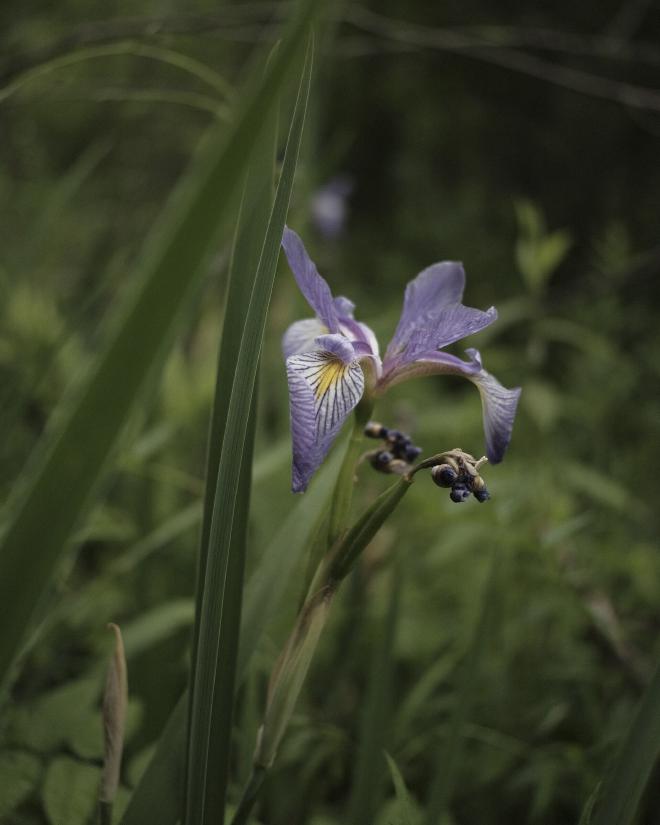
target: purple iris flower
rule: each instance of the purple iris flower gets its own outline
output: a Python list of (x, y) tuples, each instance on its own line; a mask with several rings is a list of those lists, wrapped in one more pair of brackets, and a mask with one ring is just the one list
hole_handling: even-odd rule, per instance
[(375, 399), (392, 386), (413, 377), (442, 373), (462, 375), (474, 383), (481, 394), (487, 455), (492, 464), (501, 461), (510, 440), (520, 389), (506, 389), (483, 368), (479, 351), (467, 349), (470, 360), (465, 362), (441, 349), (485, 328), (497, 319), (494, 306), (484, 312), (461, 304), (466, 275), (460, 262), (440, 262), (425, 268), (406, 288), (402, 314), (392, 339), (381, 360), (377, 339), (369, 327), (354, 318), (355, 305), (345, 297), (333, 297), (328, 285), (318, 272), (298, 235), (287, 227), (284, 231), (282, 246), (299, 288), (315, 313), (315, 317), (293, 323), (282, 338), (288, 376), (293, 453), (292, 490), (302, 492), (325, 457), (346, 419), (366, 393)]

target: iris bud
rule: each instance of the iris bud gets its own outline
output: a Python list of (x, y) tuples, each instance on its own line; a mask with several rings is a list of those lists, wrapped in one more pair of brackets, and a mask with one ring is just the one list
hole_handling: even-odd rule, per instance
[(443, 464), (432, 467), (431, 471), (431, 476), (434, 482), (439, 486), (445, 488), (451, 487), (457, 481), (457, 472), (448, 464)]
[(379, 439), (386, 439), (388, 436), (388, 429), (379, 423), (371, 421), (365, 426), (364, 433), (367, 437)]
[(469, 497), (471, 493), (467, 486), (461, 483), (458, 483), (453, 486), (450, 495), (451, 500), (456, 503), (460, 503), (466, 501)]

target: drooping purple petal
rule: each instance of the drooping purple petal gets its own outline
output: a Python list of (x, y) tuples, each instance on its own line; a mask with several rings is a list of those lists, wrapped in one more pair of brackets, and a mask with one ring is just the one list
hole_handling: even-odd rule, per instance
[(293, 454), (292, 488), (295, 493), (305, 491), (312, 476), (323, 460), (347, 417), (361, 399), (364, 389), (364, 376), (351, 343), (340, 335), (326, 335), (319, 338), (317, 342), (322, 349), (288, 357), (287, 362)]
[(483, 369), (472, 378), (479, 391), (481, 396), (486, 444), (486, 453), (491, 463), (499, 463), (503, 458), (510, 441), (517, 407), (522, 388), (507, 389), (500, 384), (493, 376)]
[(419, 325), (420, 319), (431, 313), (438, 313), (445, 305), (460, 304), (465, 286), (465, 274), (462, 264), (457, 262), (439, 262), (423, 270), (406, 286), (402, 313), (394, 335), (388, 349), (388, 353), (394, 353), (401, 350), (415, 328)]
[(385, 374), (379, 387), (379, 393), (393, 385), (418, 376), (437, 374), (451, 374), (462, 375), (474, 383), (480, 392), (486, 441), (486, 453), (491, 463), (499, 463), (502, 459), (510, 440), (521, 388), (508, 389), (504, 387), (489, 373), (483, 369), (480, 353), (475, 349), (467, 349), (467, 353), (472, 360), (466, 362), (446, 352), (431, 351), (420, 354), (414, 362), (404, 362), (392, 371)]
[(318, 317), (327, 327), (332, 334), (339, 331), (339, 320), (336, 305), (329, 287), (327, 283), (318, 272), (316, 267), (308, 255), (300, 237), (291, 229), (285, 226), (282, 241), (282, 245), (290, 267), (302, 293)]
[(293, 355), (318, 349), (318, 347), (315, 343), (317, 338), (328, 333), (328, 328), (317, 318), (299, 320), (289, 326), (282, 339), (282, 348), (285, 359)]

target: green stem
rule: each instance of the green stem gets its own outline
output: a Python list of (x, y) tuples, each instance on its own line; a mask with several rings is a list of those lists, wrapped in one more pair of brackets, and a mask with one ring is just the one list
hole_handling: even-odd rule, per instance
[(266, 775), (266, 769), (260, 766), (254, 766), (251, 773), (236, 811), (232, 820), (231, 825), (246, 825), (250, 813), (253, 808)]
[(398, 481), (383, 492), (346, 534), (333, 552), (328, 562), (324, 576), (324, 585), (329, 586), (335, 586), (347, 576), (362, 552), (375, 536), (381, 526), (398, 505), (400, 501), (413, 483), (412, 478), (404, 475)]
[(329, 556), (322, 561), (309, 596), (298, 616), (293, 629), (271, 677), (265, 716), (256, 747), (253, 772), (247, 784), (232, 825), (242, 825), (253, 805), (267, 770), (274, 761), (278, 748), (294, 709), (325, 623), (335, 594), (341, 582), (349, 573), (362, 552), (397, 506), (413, 482), (411, 477), (403, 477), (382, 493), (335, 545)]
[(355, 410), (353, 431), (347, 446), (342, 465), (339, 472), (330, 511), (328, 534), (328, 548), (332, 546), (346, 528), (352, 499), (355, 479), (355, 468), (363, 449), (363, 434), (364, 428), (371, 415), (374, 406), (371, 400), (363, 399)]

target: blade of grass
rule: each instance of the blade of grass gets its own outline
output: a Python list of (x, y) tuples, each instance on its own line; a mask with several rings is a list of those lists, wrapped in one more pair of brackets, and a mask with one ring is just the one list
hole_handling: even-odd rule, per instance
[[(264, 630), (280, 604), (291, 579), (291, 573), (300, 562), (311, 537), (316, 529), (318, 514), (328, 508), (342, 458), (342, 450), (335, 450), (320, 469), (303, 498), (299, 498), (272, 541), (265, 549), (262, 558), (247, 584), (245, 595), (245, 607), (242, 614), (238, 665), (237, 670), (239, 683), (245, 678), (251, 656), (254, 652)], [(185, 693), (175, 707), (157, 745), (157, 750), (132, 796), (120, 825), (139, 825), (151, 821), (164, 825), (174, 825), (179, 818), (182, 801), (186, 721), (187, 693)]]
[[(201, 823), (223, 823), (224, 817), (224, 793), (208, 795), (208, 787), (227, 780), (209, 773), (209, 764), (227, 764), (234, 690), (236, 634), (231, 631), (238, 626), (232, 615), (235, 599), (227, 600), (227, 572), (237, 497), (236, 468), (240, 466), (246, 438), (247, 420), (252, 400), (263, 334), (302, 135), (311, 80), (313, 42), (310, 36), (273, 209), (269, 220), (242, 335), (231, 392), (219, 465), (209, 540), (192, 694), (192, 708), (189, 732), (187, 785), (186, 790), (186, 822), (190, 825)], [(211, 740), (210, 719), (215, 730), (223, 729), (223, 734)]]
[(166, 48), (127, 40), (113, 43), (87, 47), (72, 51), (32, 67), (25, 71), (0, 90), (0, 103), (22, 89), (25, 85), (65, 68), (87, 61), (101, 58), (127, 55), (162, 62), (187, 73), (211, 87), (219, 94), (229, 99), (233, 96), (234, 90), (230, 84), (208, 66), (180, 52)]
[(597, 796), (592, 817), (586, 820), (594, 825), (630, 825), (635, 819), (643, 793), (653, 769), (660, 755), (660, 666), (659, 664), (639, 704), (631, 724), (620, 746), (609, 771), (603, 780)]
[(391, 821), (391, 825), (414, 825), (416, 819), (416, 815), (411, 797), (399, 768), (393, 758), (385, 751), (385, 756), (395, 790), (397, 805), (396, 818)]
[(388, 728), (388, 710), (393, 664), (392, 654), (398, 616), (401, 586), (401, 572), (398, 564), (393, 572), (387, 608), (379, 638), (375, 641), (360, 729), (360, 735), (349, 812), (349, 822), (358, 825), (373, 821), (378, 804), (385, 767), (382, 760), (386, 732)]
[[(214, 505), (221, 480), (218, 474), (230, 399), (227, 389), (233, 385), (243, 330), (243, 320), (247, 315), (264, 239), (264, 230), (268, 223), (273, 203), (275, 156), (277, 149), (277, 112), (273, 111), (262, 139), (256, 146), (246, 177), (233, 248), (225, 307), (207, 452), (207, 462), (202, 527), (199, 544), (194, 627), (193, 631), (188, 716), (188, 724), (190, 728), (202, 605)], [(229, 646), (217, 667), (235, 661), (241, 610), (254, 443), (256, 396), (251, 403), (249, 424), (239, 472), (239, 489), (228, 551), (225, 591), (227, 602), (223, 615), (223, 621)], [(228, 769), (228, 748), (212, 750), (208, 772), (221, 779), (209, 787), (210, 809), (223, 809)], [(211, 742), (230, 734), (222, 728), (228, 723), (225, 714), (215, 718), (218, 728), (214, 729), (214, 719), (209, 720)], [(211, 764), (214, 755), (223, 761), (219, 764)], [(224, 679), (225, 673), (216, 674), (216, 679)], [(186, 765), (189, 760), (188, 739)]]
[(464, 728), (472, 707), (479, 676), (479, 667), (488, 632), (496, 588), (496, 550), (492, 550), (485, 581), (480, 594), (480, 606), (476, 623), (465, 659), (459, 676), (454, 709), (450, 720), (448, 736), (439, 753), (436, 764), (435, 779), (432, 785), (425, 821), (428, 825), (436, 825), (444, 821), (453, 791), (457, 772), (462, 757)]
[[(235, 127), (225, 135), (225, 128), (211, 127), (192, 168), (175, 191), (146, 244), (136, 272), (134, 291), (122, 308), (110, 338), (79, 391), (61, 403), (54, 426), (49, 429), (6, 507), (7, 527), (0, 551), (0, 602), (3, 606), (3, 626), (0, 638), (0, 683), (5, 683), (38, 604), (51, 583), (54, 570), (73, 531), (89, 505), (139, 393), (162, 360), (201, 283), (203, 274), (242, 182), (245, 162), (275, 107), (278, 92), (295, 59), (316, 3), (312, 0), (305, 0), (265, 79), (256, 92), (247, 95), (247, 104)], [(30, 558), (30, 573), (25, 575), (25, 558)]]

